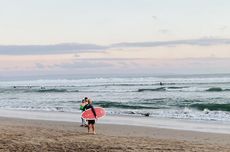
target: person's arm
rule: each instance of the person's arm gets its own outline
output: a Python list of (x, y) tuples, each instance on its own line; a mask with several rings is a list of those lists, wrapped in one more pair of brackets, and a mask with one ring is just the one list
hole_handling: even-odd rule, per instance
[(87, 103), (82, 109), (82, 111), (85, 111), (86, 109)]
[(97, 116), (94, 108), (91, 104), (91, 109), (96, 119)]
[(81, 111), (82, 109), (82, 112), (84, 107), (81, 103), (80, 108)]

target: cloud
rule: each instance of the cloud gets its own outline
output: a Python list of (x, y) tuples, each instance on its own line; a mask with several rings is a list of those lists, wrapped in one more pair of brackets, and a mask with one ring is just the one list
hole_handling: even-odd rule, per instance
[(97, 45), (93, 44), (89, 44), (71, 43), (59, 43), (61, 44), (47, 45), (0, 45), (0, 54), (5, 55), (34, 55), (53, 54), (58, 54), (71, 53), (87, 51), (90, 51), (103, 50), (107, 48), (104, 46)]
[[(82, 74), (85, 73), (86, 75), (91, 74), (103, 73), (106, 74), (129, 74), (133, 73), (138, 74), (165, 73), (189, 73), (193, 74), (198, 73), (221, 73), (230, 72), (229, 70), (230, 58), (195, 58), (173, 59), (164, 59), (138, 58), (132, 59), (124, 58), (126, 59), (115, 58), (109, 59), (102, 58), (98, 59), (85, 59), (77, 60), (71, 63), (68, 63), (57, 65), (58, 70), (65, 70), (75, 72), (78, 74)], [(64, 72), (67, 73), (69, 72)]]
[(64, 43), (51, 45), (0, 45), (0, 55), (36, 55), (57, 54), (78, 53), (83, 52), (93, 52), (97, 51), (99, 52), (107, 50), (116, 48), (117, 49), (133, 48), (150, 47), (165, 47), (182, 45), (201, 46), (223, 45), (229, 45), (230, 43), (230, 39), (207, 38), (202, 38), (200, 39), (195, 39), (179, 40), (165, 41), (133, 42), (129, 42), (115, 43), (107, 46), (92, 44), (68, 43)]
[(83, 59), (77, 59), (71, 62), (65, 63), (59, 63), (51, 65), (44, 63), (39, 64), (37, 61), (33, 67), (27, 67), (22, 69), (19, 63), (17, 66), (13, 65), (6, 68), (0, 68), (1, 73), (0, 78), (4, 79), (9, 78), (17, 79), (21, 76), (35, 77), (40, 79), (42, 75), (50, 77), (47, 78), (57, 79), (64, 78), (68, 78), (69, 74), (71, 76), (70, 78), (82, 77), (84, 78), (93, 76), (94, 77), (109, 76), (111, 77), (123, 75), (132, 76), (148, 75), (161, 74), (191, 74), (214, 73), (230, 73), (229, 68), (230, 58), (195, 58), (173, 59), (164, 59), (138, 58), (132, 59), (126, 58), (122, 59), (118, 58), (107, 59), (109, 58), (92, 59), (87, 58)]
[(157, 21), (158, 17), (153, 15), (152, 17), (155, 21), (156, 19)]
[(220, 39), (208, 38), (204, 38), (202, 39), (196, 39), (180, 40), (168, 41), (164, 41), (146, 42), (136, 42), (124, 43), (120, 43), (112, 44), (111, 47), (115, 48), (120, 47), (124, 48), (133, 47), (156, 47), (163, 46), (167, 47), (168, 46), (185, 45), (205, 46), (218, 45), (229, 45), (230, 43), (230, 39)]
[(40, 69), (44, 69), (45, 67), (45, 65), (40, 63), (35, 63), (36, 68)]
[(228, 26), (223, 26), (218, 29), (221, 31), (226, 31), (228, 28)]
[(170, 30), (166, 29), (162, 29), (158, 30), (159, 33), (164, 34), (169, 34), (170, 32)]
[(70, 69), (79, 69), (77, 68), (84, 69), (89, 69), (87, 68), (91, 69), (104, 68), (113, 67), (113, 65), (108, 61), (110, 60), (105, 60), (101, 59), (101, 60), (88, 59), (84, 59), (82, 60), (78, 60), (71, 63), (66, 63), (58, 64), (54, 65), (59, 68)]

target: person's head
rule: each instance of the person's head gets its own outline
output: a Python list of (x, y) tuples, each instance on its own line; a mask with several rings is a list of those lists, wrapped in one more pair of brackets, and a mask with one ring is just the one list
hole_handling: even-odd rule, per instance
[(92, 99), (88, 99), (88, 104), (92, 104), (93, 103)]
[(84, 103), (88, 102), (88, 97), (86, 97), (82, 99), (82, 103)]
[(88, 100), (89, 100), (86, 96), (84, 99), (84, 103), (87, 104), (88, 104)]
[(85, 103), (85, 99), (82, 99), (82, 103)]

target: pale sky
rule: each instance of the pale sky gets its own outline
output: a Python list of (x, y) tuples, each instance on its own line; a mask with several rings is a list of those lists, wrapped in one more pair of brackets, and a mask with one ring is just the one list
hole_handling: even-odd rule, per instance
[(205, 73), (230, 73), (230, 30), (230, 1), (228, 0), (93, 0), (0, 0), (0, 72), (2, 76), (39, 75), (78, 74), (98, 74), (149, 74), (190, 73), (194, 74)]

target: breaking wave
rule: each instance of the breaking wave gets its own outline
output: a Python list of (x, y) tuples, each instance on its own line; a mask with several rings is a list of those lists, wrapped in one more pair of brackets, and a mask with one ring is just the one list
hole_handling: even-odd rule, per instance
[(205, 91), (212, 92), (217, 92), (226, 91), (230, 91), (230, 89), (223, 89), (219, 87), (213, 87), (208, 89)]
[(208, 104), (194, 104), (190, 105), (190, 107), (195, 108), (199, 110), (203, 110), (202, 111), (206, 109), (213, 111), (230, 111), (230, 104), (214, 104), (210, 103)]
[(142, 92), (149, 91), (166, 91), (166, 88), (164, 87), (159, 87), (161, 88), (148, 89), (138, 89), (137, 93), (138, 92)]

